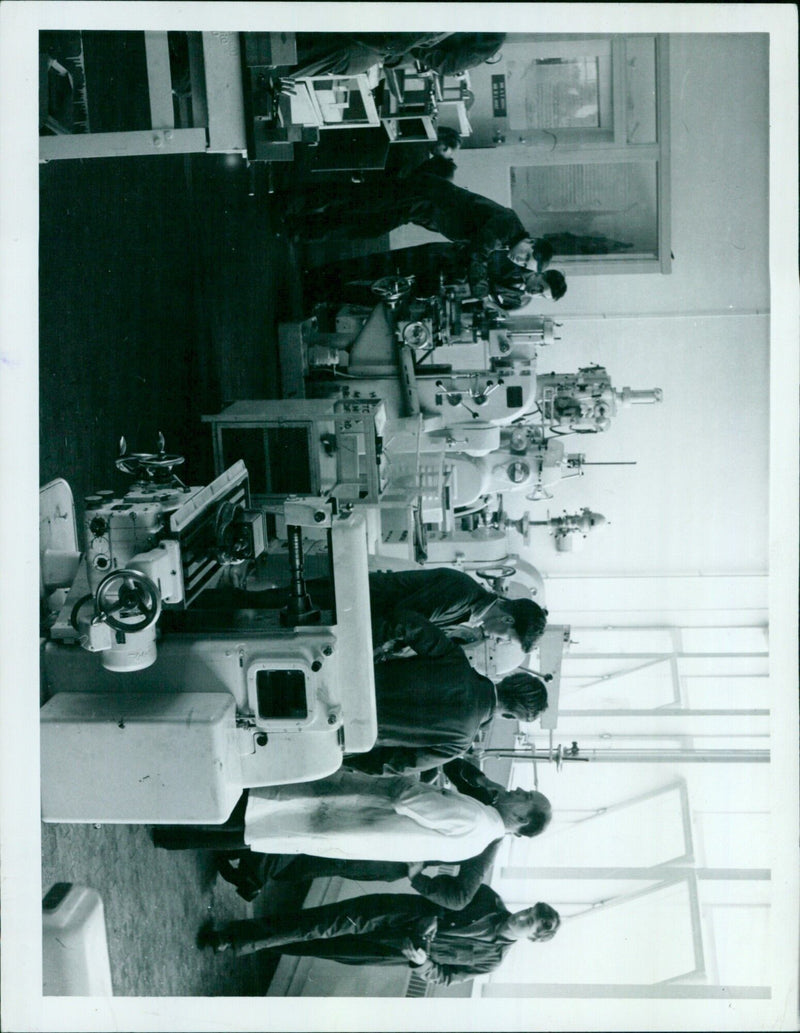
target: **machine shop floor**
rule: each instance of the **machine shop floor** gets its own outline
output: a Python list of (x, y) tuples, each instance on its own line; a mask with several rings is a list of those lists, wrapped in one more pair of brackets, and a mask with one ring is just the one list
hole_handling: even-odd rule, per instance
[[(199, 417), (236, 398), (279, 397), (277, 323), (303, 315), (296, 251), (278, 236), (280, 195), (268, 194), (263, 167), (250, 174), (243, 164), (202, 156), (52, 162), (40, 168), (40, 485), (61, 476), (72, 486), (80, 528), (85, 495), (101, 488), (123, 489), (127, 479), (113, 467), (123, 435), (129, 451), (155, 451), (159, 431), (164, 432), (167, 450), (187, 457), (179, 475), (189, 484), (206, 484), (213, 476), (210, 433)], [(114, 990), (117, 995), (259, 995), (264, 993), (277, 960), (261, 954), (242, 961), (195, 950), (194, 939), (202, 920), (246, 917), (254, 912), (226, 882), (216, 877), (207, 851), (156, 851), (144, 826), (46, 825), (42, 825), (42, 894), (55, 882), (69, 881), (97, 888), (104, 900)], [(282, 885), (280, 891), (268, 885), (256, 905), (266, 910), (300, 905), (307, 887)]]
[(217, 922), (249, 917), (301, 906), (309, 884), (269, 883), (252, 905), (243, 901), (232, 886), (216, 875), (211, 852), (202, 850), (168, 851), (154, 848), (147, 827), (127, 825), (92, 825), (42, 824), (42, 894), (55, 883), (64, 881), (95, 888), (103, 898), (113, 990), (116, 996), (264, 996), (279, 959), (267, 951), (241, 958), (198, 950), (194, 939), (202, 922), (211, 917)]

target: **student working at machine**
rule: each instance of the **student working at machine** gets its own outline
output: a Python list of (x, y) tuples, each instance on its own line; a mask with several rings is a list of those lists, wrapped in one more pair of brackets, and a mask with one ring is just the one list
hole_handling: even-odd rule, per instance
[(541, 679), (524, 670), (514, 671), (496, 684), (473, 668), (461, 647), (434, 626), (411, 613), (410, 624), (404, 624), (401, 615), (395, 630), (399, 641), (408, 642), (418, 655), (407, 658), (389, 660), (375, 664), (375, 694), (378, 730), (375, 746), (367, 752), (346, 757), (345, 764), (353, 769), (376, 774), (395, 774), (425, 771), (464, 754), (496, 715), (528, 722), (533, 721), (547, 706), (547, 690)]
[[(547, 610), (531, 599), (509, 599), (484, 588), (467, 573), (446, 567), (369, 573), (369, 583), (373, 644), (378, 659), (384, 657), (397, 636), (392, 626), (397, 608), (402, 609), (407, 632), (413, 624), (410, 614), (416, 614), (456, 638), (469, 629), (481, 629), (484, 635), (518, 641), (523, 651), (528, 654), (540, 639), (546, 627)], [(232, 589), (225, 592), (207, 591), (199, 600), (198, 606), (279, 609), (286, 603), (286, 589), (246, 590)], [(316, 605), (324, 609), (333, 609), (335, 601), (331, 582), (325, 579), (309, 579), (305, 584)]]
[(548, 243), (526, 237), (511, 248), (494, 251), (480, 267), (476, 266), (469, 284), (470, 254), (468, 246), (444, 242), (436, 242), (370, 254), (313, 268), (306, 277), (306, 299), (309, 304), (328, 301), (370, 305), (375, 303), (375, 295), (369, 290), (373, 282), (390, 277), (414, 278), (411, 290), (416, 297), (425, 298), (436, 294), (443, 286), (457, 289), (467, 299), (485, 300), (507, 310), (518, 308), (536, 296), (558, 300), (566, 293), (566, 280), (560, 271), (547, 269), (553, 251)]
[(447, 567), (401, 571), (371, 572), (369, 578), (373, 634), (373, 645), (378, 648), (394, 637), (391, 626), (395, 611), (413, 612), (457, 638), (460, 629), (469, 627), (482, 629), (484, 633), (498, 638), (507, 637), (517, 640), (525, 653), (531, 652), (546, 628), (547, 610), (531, 599), (511, 599), (486, 589), (467, 573)]
[[(448, 177), (455, 165), (447, 159), (437, 155), (406, 176), (384, 176), (379, 180), (355, 186), (349, 184), (339, 189), (333, 199), (329, 193), (308, 194), (300, 203), (300, 211), (286, 216), (287, 232), (301, 240), (348, 238), (377, 238), (407, 223), (414, 223), (464, 245), (467, 258), (467, 276), (472, 297), (485, 297), (489, 292), (488, 260), (493, 251), (507, 248), (511, 256), (517, 244), (530, 241), (530, 236), (514, 211), (483, 196), (457, 186)], [(562, 289), (553, 291), (553, 297), (563, 296), (565, 281)]]

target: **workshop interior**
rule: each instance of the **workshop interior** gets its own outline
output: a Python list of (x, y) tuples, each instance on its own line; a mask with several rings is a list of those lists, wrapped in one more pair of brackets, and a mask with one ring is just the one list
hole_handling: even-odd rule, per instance
[[(45, 995), (513, 998), (567, 1008), (575, 999), (696, 1003), (765, 1000), (771, 994), (770, 716), (767, 501), (769, 489), (768, 35), (506, 34), (437, 62), (411, 32), (391, 41), (309, 32), (59, 31), (39, 35), (41, 789)], [(467, 757), (502, 787), (540, 790), (552, 801), (553, 821), (541, 837), (505, 837), (486, 880), (512, 910), (548, 900), (563, 920), (552, 943), (520, 942), (496, 970), (450, 988), (425, 984), (410, 967), (342, 965), (316, 957), (210, 959), (194, 951), (193, 936), (208, 907), (227, 920), (338, 901), (365, 892), (411, 892), (407, 882), (375, 884), (324, 876), (297, 887), (268, 883), (255, 902), (239, 899), (201, 851), (163, 857), (148, 837), (153, 825), (223, 825), (245, 789), (318, 781), (374, 746), (378, 730), (368, 576), (373, 571), (457, 569), (503, 598), (533, 600), (548, 610), (546, 631), (532, 651), (481, 635), (464, 647), (472, 667), (496, 682), (518, 668), (547, 677), (548, 708), (531, 723), (498, 716), (475, 739)], [(406, 222), (377, 237), (302, 238), (289, 219), (302, 195), (365, 197), (433, 152), (444, 126), (458, 135), (453, 183), (513, 210), (531, 237), (547, 241), (569, 288), (561, 299), (531, 294), (515, 309), (491, 304), (443, 270), (432, 288), (392, 262), (393, 252), (447, 241), (433, 230)], [(132, 919), (144, 895), (151, 900), (147, 951)], [(330, 60), (357, 41), (360, 61), (348, 68)], [(331, 268), (374, 269), (382, 274), (334, 277)], [(314, 598), (319, 578), (333, 584), (333, 597)], [(274, 605), (247, 603), (268, 590)]]

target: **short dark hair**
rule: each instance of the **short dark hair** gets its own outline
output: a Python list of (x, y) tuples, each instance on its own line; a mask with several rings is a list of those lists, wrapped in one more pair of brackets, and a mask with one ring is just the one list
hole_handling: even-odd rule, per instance
[(548, 702), (547, 690), (544, 681), (527, 671), (517, 670), (502, 679), (497, 686), (498, 701), (502, 707), (506, 707), (517, 714), (520, 720), (533, 721), (543, 711), (547, 708)]
[(551, 906), (543, 902), (539, 902), (533, 907), (537, 918), (548, 923), (550, 928), (545, 931), (540, 933), (536, 938), (537, 941), (542, 942), (550, 940), (556, 933), (560, 926), (561, 921), (559, 913)]
[(449, 126), (437, 126), (437, 142), (447, 148), (458, 149), (461, 145), (461, 135), (453, 128)]
[(524, 652), (529, 652), (541, 637), (546, 627), (547, 610), (541, 607), (531, 599), (510, 599), (506, 597), (498, 597), (504, 612), (512, 616), (514, 621), (514, 628)]
[(563, 274), (557, 270), (547, 270), (542, 275), (548, 282), (553, 300), (557, 301), (566, 294), (567, 288), (566, 280)]
[(530, 838), (537, 836), (546, 829), (552, 819), (552, 809), (549, 799), (539, 792), (531, 791), (534, 798), (531, 802), (531, 809), (529, 818), (526, 824), (520, 827), (517, 831), (518, 835)]

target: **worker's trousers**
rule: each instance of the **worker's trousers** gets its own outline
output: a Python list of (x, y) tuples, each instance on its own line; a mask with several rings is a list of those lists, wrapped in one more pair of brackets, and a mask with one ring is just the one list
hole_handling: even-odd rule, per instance
[(439, 908), (424, 898), (409, 894), (370, 894), (300, 911), (226, 923), (217, 931), (231, 942), (237, 954), (242, 955), (265, 949), (278, 949), (281, 953), (308, 954), (353, 963), (388, 962), (407, 963), (402, 952), (407, 940), (416, 947), (423, 946), (435, 933)]

